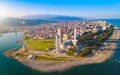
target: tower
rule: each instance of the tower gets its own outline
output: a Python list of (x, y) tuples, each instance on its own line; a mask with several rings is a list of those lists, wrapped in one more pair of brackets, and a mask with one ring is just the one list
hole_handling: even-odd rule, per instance
[(58, 35), (59, 39), (58, 37), (59, 41), (59, 44), (61, 44), (61, 28), (58, 28)]
[(61, 30), (62, 29), (58, 28), (58, 33), (56, 37), (56, 51), (58, 51), (59, 53), (60, 49), (61, 39)]
[(74, 32), (74, 36), (73, 45), (76, 46), (76, 41), (77, 43), (76, 36), (76, 27), (75, 25)]
[(56, 47), (56, 51), (59, 51), (60, 46), (59, 45), (59, 36), (56, 36), (56, 41), (55, 45)]

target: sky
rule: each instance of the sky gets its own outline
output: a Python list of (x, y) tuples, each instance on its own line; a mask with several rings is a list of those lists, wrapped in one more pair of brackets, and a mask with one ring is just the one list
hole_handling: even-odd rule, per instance
[(27, 15), (42, 14), (52, 14), (61, 15), (76, 16), (80, 16), (90, 18), (120, 18), (120, 0), (0, 0), (0, 17), (17, 17), (15, 18)]

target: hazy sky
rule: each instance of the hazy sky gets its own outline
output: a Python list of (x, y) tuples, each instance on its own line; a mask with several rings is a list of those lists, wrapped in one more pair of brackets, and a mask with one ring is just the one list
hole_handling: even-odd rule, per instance
[(64, 15), (77, 16), (90, 17), (94, 17), (92, 18), (96, 17), (105, 18), (103, 17), (108, 18), (120, 18), (120, 0), (0, 0), (0, 16), (3, 17), (20, 17), (25, 15), (38, 14), (57, 14)]

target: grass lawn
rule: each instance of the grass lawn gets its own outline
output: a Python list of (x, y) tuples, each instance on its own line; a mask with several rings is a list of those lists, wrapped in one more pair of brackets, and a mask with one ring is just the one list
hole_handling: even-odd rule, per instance
[(25, 41), (27, 44), (26, 48), (28, 49), (26, 50), (36, 50), (47, 51), (47, 48), (55, 48), (55, 46), (54, 39), (50, 39), (38, 40), (30, 39), (26, 39)]
[(40, 56), (41, 55), (37, 56), (36, 60), (40, 60), (53, 61), (61, 61), (65, 59), (56, 58), (52, 57)]

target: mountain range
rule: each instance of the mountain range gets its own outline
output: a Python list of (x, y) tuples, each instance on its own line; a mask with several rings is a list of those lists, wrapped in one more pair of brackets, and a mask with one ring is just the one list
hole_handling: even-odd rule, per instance
[(0, 25), (9, 26), (7, 25), (12, 26), (22, 26), (26, 25), (24, 26), (28, 25), (26, 26), (33, 25), (37, 25), (45, 23), (57, 22), (62, 21), (72, 21), (81, 20), (84, 18), (82, 17), (83, 18), (71, 16), (56, 15), (46, 14), (40, 14), (38, 15), (30, 15), (24, 16), (20, 18), (8, 18), (0, 19)]
[(28, 19), (14, 18), (5, 18), (0, 21), (0, 26), (3, 26), (1, 25), (6, 26), (24, 26), (37, 25), (45, 23), (57, 22), (55, 21), (51, 21), (38, 19)]
[(53, 21), (63, 21), (76, 20), (82, 20), (82, 18), (73, 16), (69, 16), (59, 15), (45, 14), (38, 14), (36, 15), (29, 15), (21, 17), (21, 18), (26, 19), (39, 19)]

